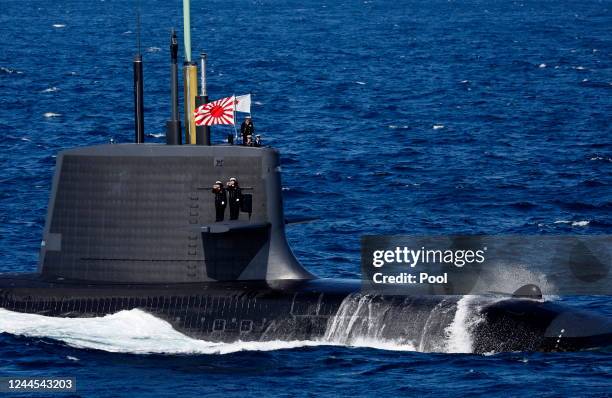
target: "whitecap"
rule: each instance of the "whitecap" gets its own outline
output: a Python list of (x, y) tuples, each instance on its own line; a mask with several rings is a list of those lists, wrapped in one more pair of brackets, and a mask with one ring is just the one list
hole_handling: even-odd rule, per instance
[(542, 64), (539, 64), (539, 68), (545, 68), (548, 66), (544, 63), (540, 63)]
[(164, 137), (167, 135), (164, 133), (151, 133), (153, 134), (148, 134), (149, 137), (159, 138)]
[(2, 72), (8, 74), (21, 74), (24, 72), (14, 69), (12, 69), (4, 67), (0, 67), (0, 72)]
[(41, 91), (41, 93), (48, 93), (60, 91), (58, 90), (60, 89), (54, 86), (49, 88), (48, 88)]
[(574, 68), (574, 69), (579, 70), (586, 70), (586, 68), (582, 66), (577, 66), (575, 67)]
[(42, 115), (46, 118), (52, 118), (61, 116), (62, 115), (58, 113), (48, 112), (47, 112)]
[(445, 128), (445, 126), (440, 124), (435, 124), (431, 127), (435, 130), (441, 129)]
[(555, 223), (553, 224), (569, 224), (572, 226), (584, 227), (589, 225), (590, 221), (586, 220), (577, 221), (565, 220), (557, 220), (553, 222)]
[(53, 24), (52, 26), (55, 28), (63, 28), (67, 26), (64, 24)]
[(157, 47), (150, 47), (145, 51), (152, 53), (161, 51), (161, 48)]
[(355, 81), (356, 84), (360, 85), (364, 85), (367, 83), (365, 82), (359, 81)]

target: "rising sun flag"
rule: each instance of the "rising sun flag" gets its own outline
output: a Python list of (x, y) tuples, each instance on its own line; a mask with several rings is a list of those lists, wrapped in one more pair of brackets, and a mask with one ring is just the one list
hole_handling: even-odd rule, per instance
[(235, 96), (224, 98), (202, 105), (195, 109), (194, 114), (194, 118), (196, 126), (227, 125), (235, 125), (234, 116)]

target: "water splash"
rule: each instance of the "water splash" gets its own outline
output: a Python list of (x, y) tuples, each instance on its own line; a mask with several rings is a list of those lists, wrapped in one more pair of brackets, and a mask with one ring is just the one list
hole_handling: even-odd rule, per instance
[(330, 318), (325, 335), (320, 339), (301, 341), (284, 339), (276, 334), (273, 341), (238, 341), (230, 343), (214, 342), (191, 338), (175, 330), (169, 323), (141, 310), (134, 309), (100, 317), (84, 318), (57, 318), (34, 314), (21, 313), (0, 309), (0, 332), (29, 337), (54, 339), (73, 347), (134, 354), (227, 354), (242, 351), (265, 351), (327, 345), (372, 348), (397, 351), (444, 352), (472, 352), (471, 330), (473, 325), (478, 322), (478, 312), (471, 298), (450, 297), (441, 299), (407, 297), (403, 298), (384, 298), (376, 296), (353, 294), (344, 300), (335, 316)]
[(473, 353), (473, 327), (483, 319), (478, 316), (478, 311), (475, 311), (474, 305), (478, 304), (474, 301), (476, 296), (463, 296), (457, 303), (454, 320), (445, 330), (447, 336), (445, 352), (452, 353)]
[(217, 343), (194, 339), (184, 335), (172, 328), (170, 324), (148, 313), (137, 309), (120, 312), (102, 317), (84, 318), (58, 318), (39, 315), (13, 312), (0, 308), (0, 332), (29, 337), (48, 338), (63, 342), (73, 347), (100, 350), (111, 352), (141, 354), (225, 354), (243, 351), (267, 351), (321, 345), (319, 341), (282, 341)]
[[(326, 333), (323, 340), (332, 344), (350, 346), (361, 346), (365, 345), (376, 348), (383, 346), (387, 349), (427, 352), (471, 352), (472, 348), (470, 335), (472, 322), (478, 319), (477, 312), (472, 312), (474, 306), (468, 306), (463, 298), (447, 297), (440, 299), (411, 297), (387, 299), (374, 296), (355, 294), (347, 297), (341, 305), (336, 315), (330, 319)], [(453, 344), (447, 344), (450, 338)]]

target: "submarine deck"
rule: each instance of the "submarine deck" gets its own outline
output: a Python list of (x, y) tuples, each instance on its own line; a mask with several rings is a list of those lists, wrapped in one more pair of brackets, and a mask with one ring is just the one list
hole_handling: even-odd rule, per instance
[(128, 283), (89, 281), (59, 278), (47, 278), (38, 273), (30, 273), (6, 274), (0, 274), (0, 293), (7, 290), (32, 291), (51, 290), (58, 291), (87, 292), (93, 295), (129, 290), (133, 293), (140, 292), (144, 294), (160, 294), (174, 292), (200, 292), (208, 290), (223, 291), (259, 291), (263, 290), (283, 292), (323, 293), (344, 295), (359, 291), (361, 284), (360, 280), (321, 278), (305, 280), (280, 280), (266, 281), (262, 280), (244, 281), (226, 281), (187, 283)]

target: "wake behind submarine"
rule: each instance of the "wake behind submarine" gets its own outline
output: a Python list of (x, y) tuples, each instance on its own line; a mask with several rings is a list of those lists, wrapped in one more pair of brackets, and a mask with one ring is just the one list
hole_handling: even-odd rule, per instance
[[(303, 268), (287, 244), (281, 189), (280, 154), (274, 148), (224, 144), (210, 145), (210, 129), (193, 125), (193, 121), (186, 117), (186, 142), (190, 145), (181, 145), (181, 123), (178, 116), (177, 42), (174, 35), (171, 42), (172, 118), (167, 125), (166, 144), (144, 144), (142, 65), (139, 55), (135, 60), (136, 143), (101, 145), (64, 150), (58, 155), (41, 247), (38, 273), (0, 275), (0, 307), (12, 311), (56, 317), (98, 317), (124, 310), (141, 309), (169, 322), (174, 328), (194, 338), (217, 342), (287, 340), (314, 340), (345, 344), (364, 339), (410, 344), (420, 351), (439, 351), (447, 342), (448, 330), (460, 311), (471, 311), (469, 330), (473, 340), (471, 351), (477, 353), (512, 351), (569, 351), (609, 346), (612, 342), (612, 325), (608, 319), (542, 300), (537, 287), (526, 286), (511, 296), (488, 301), (485, 297), (374, 295), (362, 293), (360, 280), (319, 279)], [(210, 184), (232, 178), (239, 180), (244, 199), (236, 218), (219, 220)], [(185, 64), (186, 92), (194, 93), (195, 66), (189, 63)], [(194, 102), (201, 104), (209, 102), (204, 89)], [(186, 105), (188, 116), (194, 107)]]

